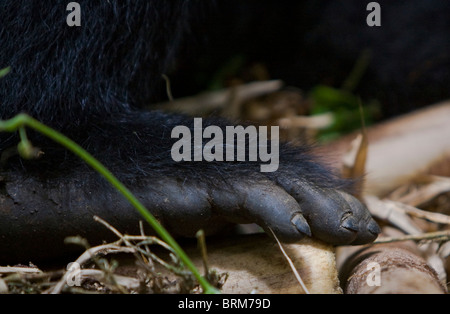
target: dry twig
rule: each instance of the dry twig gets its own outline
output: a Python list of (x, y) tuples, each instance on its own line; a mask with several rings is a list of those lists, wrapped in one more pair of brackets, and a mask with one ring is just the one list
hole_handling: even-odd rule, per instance
[(310, 294), (306, 286), (298, 272), (289, 256), (288, 256), (280, 242), (271, 228), (268, 228), (271, 232), (277, 243), (280, 249), (280, 250), (287, 261), (294, 275), (301, 286), (305, 294)]

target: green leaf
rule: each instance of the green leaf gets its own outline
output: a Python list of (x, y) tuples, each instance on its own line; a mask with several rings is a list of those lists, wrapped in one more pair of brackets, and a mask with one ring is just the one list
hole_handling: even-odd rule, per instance
[(10, 67), (6, 67), (6, 68), (0, 70), (0, 78), (1, 78), (7, 75), (10, 71)]

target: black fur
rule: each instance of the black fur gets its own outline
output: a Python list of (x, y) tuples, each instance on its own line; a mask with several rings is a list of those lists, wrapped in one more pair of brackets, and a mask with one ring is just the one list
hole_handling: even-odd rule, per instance
[[(178, 170), (187, 172), (189, 177), (199, 176), (204, 179), (211, 175), (216, 180), (218, 167), (223, 175), (255, 172), (259, 164), (253, 163), (195, 163), (181, 164), (173, 161), (168, 153), (175, 140), (170, 139), (170, 132), (175, 125), (192, 125), (192, 118), (154, 111), (150, 113), (139, 110), (154, 101), (155, 90), (162, 87), (161, 74), (169, 72), (179, 47), (189, 31), (190, 20), (204, 9), (198, 2), (144, 1), (109, 2), (100, 4), (80, 1), (83, 14), (82, 27), (68, 27), (65, 20), (68, 13), (65, 9), (66, 3), (61, 1), (48, 2), (45, 7), (33, 1), (4, 1), (2, 8), (0, 41), (7, 44), (1, 46), (0, 67), (11, 66), (11, 73), (0, 81), (1, 119), (7, 119), (21, 112), (25, 112), (60, 131), (81, 144), (109, 167), (123, 179), (152, 175), (168, 176)], [(296, 172), (301, 168), (299, 175), (314, 181), (319, 185), (328, 185), (334, 178), (325, 170), (309, 159), (306, 146), (298, 149), (284, 144), (281, 171)], [(55, 158), (60, 158), (56, 164), (62, 163), (61, 168), (73, 167), (73, 160), (56, 145), (39, 137), (35, 141), (31, 140), (39, 147), (44, 146), (46, 155), (41, 160), (28, 163), (31, 168), (38, 162), (40, 172), (47, 163), (51, 169), (55, 169)], [(2, 133), (1, 150), (15, 144), (17, 139)], [(206, 123), (225, 126), (230, 122), (212, 119)]]

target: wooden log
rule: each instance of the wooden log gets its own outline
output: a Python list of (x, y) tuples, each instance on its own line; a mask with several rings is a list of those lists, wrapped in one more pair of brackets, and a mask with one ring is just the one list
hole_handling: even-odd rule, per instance
[[(252, 235), (243, 235), (221, 239), (211, 238), (206, 241), (209, 267), (221, 273), (228, 273), (228, 277), (222, 289), (222, 293), (237, 294), (259, 293), (264, 294), (301, 294), (305, 293), (280, 250), (275, 240), (264, 234), (254, 234)], [(293, 262), (309, 293), (314, 294), (337, 294), (342, 293), (338, 280), (334, 250), (332, 246), (316, 240), (306, 239), (297, 244), (283, 244), (284, 249)], [(195, 244), (184, 248), (197, 267), (202, 270), (202, 259)]]
[[(441, 161), (450, 158), (450, 102), (443, 102), (385, 122), (368, 128), (367, 135), (369, 144), (366, 167), (365, 186), (365, 193), (374, 195), (381, 196), (420, 174), (427, 173)], [(318, 153), (336, 167), (342, 168), (342, 159), (357, 134), (352, 134), (334, 142), (323, 146), (318, 149)]]
[[(422, 252), (414, 242), (410, 241), (387, 243), (354, 247), (340, 247), (337, 252), (338, 260), (339, 278), (345, 294), (442, 294), (448, 292), (445, 283), (441, 282), (437, 273), (426, 261), (422, 256)], [(399, 232), (387, 227), (388, 234), (393, 232), (397, 235)]]

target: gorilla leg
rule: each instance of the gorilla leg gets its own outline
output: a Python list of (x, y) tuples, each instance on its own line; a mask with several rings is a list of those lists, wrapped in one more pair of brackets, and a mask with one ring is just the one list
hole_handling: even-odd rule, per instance
[[(286, 144), (281, 145), (279, 170), (269, 173), (260, 173), (260, 164), (255, 162), (175, 162), (170, 157), (170, 148), (175, 140), (171, 138), (169, 130), (180, 124), (193, 128), (192, 118), (158, 112), (133, 112), (125, 119), (105, 121), (95, 126), (97, 133), (83, 144), (87, 149), (96, 148), (94, 155), (118, 176), (159, 221), (175, 236), (194, 236), (197, 230), (203, 229), (209, 234), (221, 231), (232, 223), (256, 223), (265, 229), (271, 228), (281, 240), (291, 242), (299, 240), (305, 236), (312, 236), (333, 244), (361, 244), (373, 241), (380, 230), (367, 210), (357, 199), (348, 194), (349, 183), (338, 178), (309, 155), (306, 147), (297, 147)], [(139, 215), (126, 200), (96, 173), (79, 161), (64, 154), (64, 160), (51, 166), (44, 160), (30, 161), (20, 161), (21, 168), (11, 160), (9, 169), (2, 171), (2, 187), (0, 213), (0, 227), (2, 239), (0, 254), (13, 259), (49, 257), (73, 249), (63, 245), (63, 239), (68, 236), (79, 234), (93, 243), (112, 238), (91, 217), (97, 215), (105, 219), (124, 233), (138, 233)], [(156, 120), (160, 121), (158, 128), (154, 128)], [(110, 142), (123, 144), (111, 146)], [(53, 155), (51, 160), (60, 160)]]
[[(280, 147), (279, 169), (272, 173), (261, 173), (258, 162), (175, 162), (170, 153), (175, 140), (170, 137), (174, 127), (183, 125), (194, 131), (192, 117), (139, 109), (154, 100), (161, 74), (169, 71), (175, 55), (187, 32), (190, 20), (200, 12), (196, 1), (139, 0), (94, 2), (85, 0), (79, 1), (83, 12), (82, 27), (70, 28), (65, 24), (66, 8), (60, 1), (48, 1), (45, 6), (35, 1), (5, 0), (0, 6), (0, 67), (11, 66), (11, 72), (0, 81), (0, 117), (5, 120), (23, 111), (60, 131), (80, 144), (97, 158), (131, 189), (151, 212), (175, 235), (191, 236), (200, 228), (213, 232), (230, 223), (256, 222), (264, 228), (270, 228), (285, 241), (295, 241), (305, 236), (313, 236), (333, 244), (351, 244), (371, 242), (380, 231), (363, 205), (345, 192), (348, 185), (314, 160), (306, 147), (297, 147), (283, 143)], [(16, 156), (8, 159), (2, 170), (0, 201), (0, 254), (10, 259), (48, 258), (64, 252), (63, 240), (65, 236), (80, 234), (93, 242), (106, 239), (90, 216), (97, 214), (125, 232), (137, 231), (139, 217), (133, 208), (97, 174), (59, 146), (30, 131), (28, 135), (34, 145), (41, 148), (44, 153), (39, 160), (25, 161)], [(0, 134), (0, 151), (4, 152), (18, 144), (18, 135)], [(215, 125), (224, 130), (230, 122), (217, 119), (206, 119), (204, 127)]]

